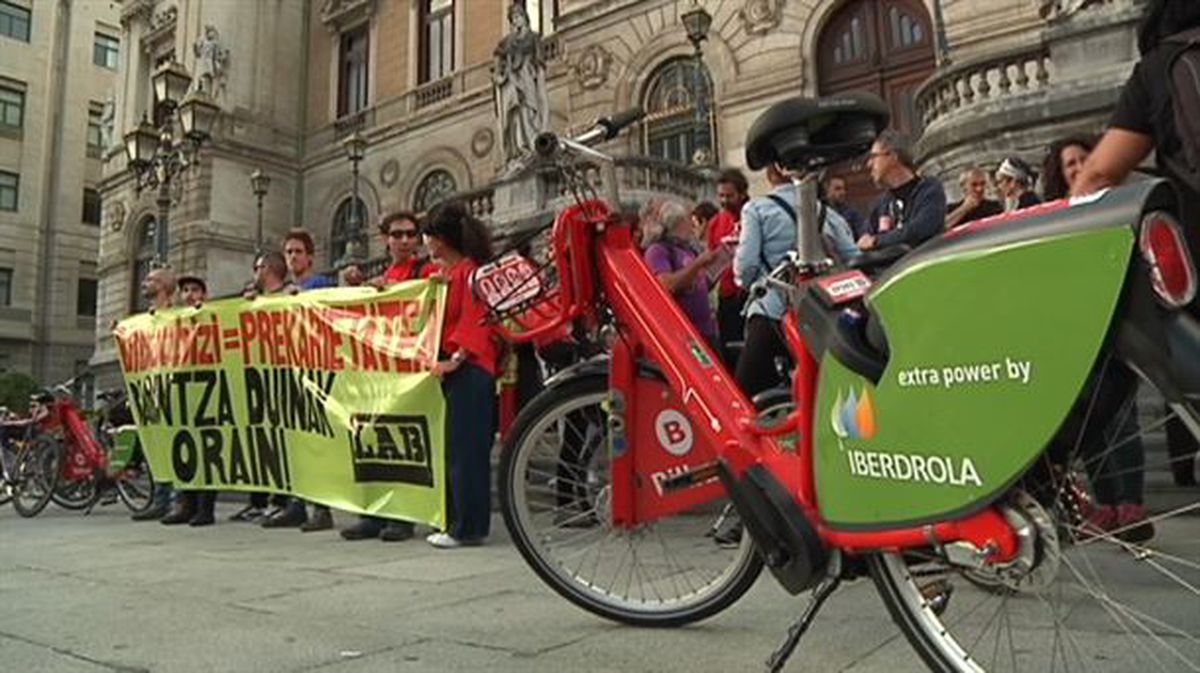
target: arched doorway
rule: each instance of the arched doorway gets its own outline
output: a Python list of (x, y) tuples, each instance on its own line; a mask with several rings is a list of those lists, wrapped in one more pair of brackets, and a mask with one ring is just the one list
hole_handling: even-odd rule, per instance
[[(933, 72), (936, 67), (932, 23), (922, 0), (849, 0), (833, 13), (819, 35), (817, 42), (818, 86), (822, 96), (851, 91), (865, 91), (879, 96), (887, 102), (892, 114), (891, 126), (915, 138), (921, 132), (920, 119), (915, 107), (915, 95), (918, 88)], [(870, 205), (877, 194), (861, 162), (841, 167), (836, 171), (846, 175), (851, 202), (861, 209)]]

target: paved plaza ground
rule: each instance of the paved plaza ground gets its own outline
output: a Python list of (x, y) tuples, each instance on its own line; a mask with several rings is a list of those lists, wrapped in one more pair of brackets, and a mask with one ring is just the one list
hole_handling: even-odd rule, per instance
[[(120, 505), (99, 509), (88, 517), (51, 506), (38, 519), (21, 520), (10, 507), (0, 508), (0, 671), (84, 673), (114, 671), (256, 671), (351, 673), (374, 671), (666, 671), (757, 671), (805, 602), (785, 594), (766, 573), (744, 599), (724, 613), (699, 625), (669, 630), (638, 629), (610, 623), (579, 610), (549, 590), (527, 569), (496, 517), (493, 541), (485, 547), (440, 552), (419, 539), (402, 543), (346, 542), (332, 532), (306, 534), (224, 522), (233, 505), (221, 504), (219, 525), (202, 529), (130, 522)], [(889, 618), (870, 581), (858, 581), (835, 594), (787, 670), (900, 672), (925, 670)]]

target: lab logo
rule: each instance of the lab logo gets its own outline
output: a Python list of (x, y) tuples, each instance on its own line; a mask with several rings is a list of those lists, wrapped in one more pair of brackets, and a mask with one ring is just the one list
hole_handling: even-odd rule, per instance
[(672, 455), (678, 457), (686, 456), (692, 450), (694, 442), (694, 431), (687, 417), (675, 409), (663, 409), (657, 416), (655, 420), (655, 427), (657, 438), (662, 448)]
[(832, 407), (830, 420), (833, 431), (841, 439), (869, 440), (874, 438), (878, 431), (875, 404), (869, 388), (864, 387), (856, 393), (852, 388), (845, 397), (839, 392)]

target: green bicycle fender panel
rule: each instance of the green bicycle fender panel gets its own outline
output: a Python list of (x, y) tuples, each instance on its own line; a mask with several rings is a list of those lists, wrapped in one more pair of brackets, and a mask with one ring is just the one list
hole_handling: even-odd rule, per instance
[(1087, 381), (1111, 322), (1131, 257), (1134, 232), (1125, 225), (940, 257), (912, 268), (878, 286), (867, 299), (889, 338), (890, 360), (877, 386), (843, 366), (829, 353), (822, 359), (815, 419), (815, 470), (819, 511), (828, 524), (854, 530), (921, 524), (962, 514), (999, 494), (1041, 453), (1060, 426)]

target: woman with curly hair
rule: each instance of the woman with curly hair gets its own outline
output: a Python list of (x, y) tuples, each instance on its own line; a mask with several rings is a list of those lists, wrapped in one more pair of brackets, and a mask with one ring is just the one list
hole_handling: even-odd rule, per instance
[(1097, 140), (1093, 135), (1071, 135), (1053, 142), (1050, 146), (1043, 163), (1043, 196), (1046, 201), (1057, 200), (1068, 196), (1089, 155), (1095, 147)]

